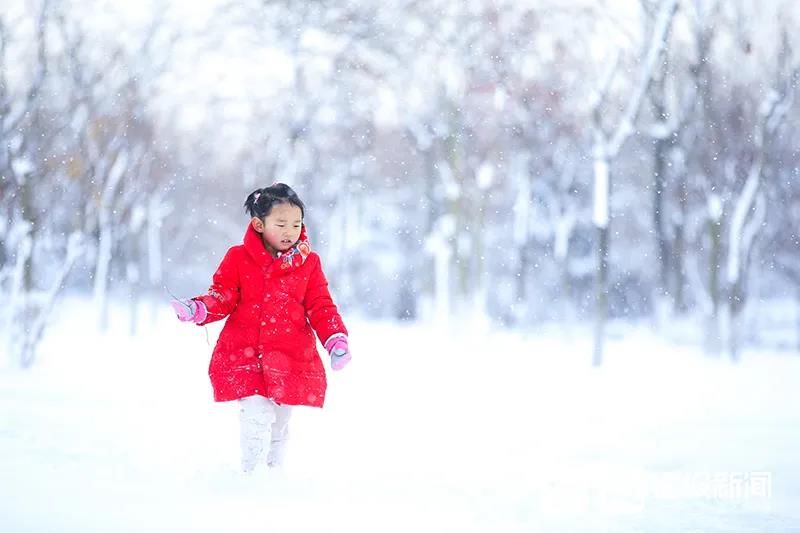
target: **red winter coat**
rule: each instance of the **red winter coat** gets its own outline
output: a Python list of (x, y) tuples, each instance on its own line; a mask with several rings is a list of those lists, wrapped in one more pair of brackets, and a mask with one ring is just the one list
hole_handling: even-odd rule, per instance
[(195, 298), (206, 305), (208, 316), (202, 325), (228, 317), (218, 339), (210, 362), (209, 373), (216, 401), (230, 401), (257, 394), (273, 399), (278, 404), (322, 407), (326, 390), (325, 370), (316, 348), (315, 332), (322, 342), (337, 333), (348, 333), (329, 292), (319, 256), (310, 251), (303, 226), (299, 244), (276, 259), (266, 249), (258, 232), (250, 224), (244, 236), (244, 243), (230, 248), (213, 276), (213, 282), (207, 294)]

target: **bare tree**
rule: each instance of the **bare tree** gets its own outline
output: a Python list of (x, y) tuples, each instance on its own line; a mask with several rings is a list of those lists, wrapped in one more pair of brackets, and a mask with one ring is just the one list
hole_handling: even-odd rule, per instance
[(594, 171), (594, 209), (593, 220), (596, 227), (597, 241), (597, 270), (595, 284), (595, 335), (593, 357), (593, 365), (598, 366), (602, 364), (605, 325), (608, 311), (608, 258), (610, 242), (609, 224), (611, 217), (609, 205), (612, 181), (612, 163), (619, 153), (624, 143), (633, 131), (634, 124), (642, 105), (650, 82), (654, 75), (657, 63), (667, 42), (667, 37), (678, 6), (677, 0), (664, 0), (658, 10), (651, 34), (647, 38), (643, 53), (642, 65), (623, 113), (613, 130), (609, 133), (604, 125), (604, 104), (607, 97), (610, 85), (617, 68), (616, 61), (612, 65), (598, 90), (592, 115), (593, 119), (594, 145), (593, 149)]
[(747, 168), (745, 181), (735, 200), (730, 218), (725, 275), (725, 286), (726, 301), (723, 328), (730, 357), (737, 360), (740, 347), (739, 333), (741, 329), (740, 316), (748, 297), (746, 282), (751, 261), (754, 241), (763, 230), (766, 213), (766, 202), (762, 187), (763, 176), (770, 144), (782, 124), (793, 101), (795, 88), (800, 78), (800, 65), (793, 65), (788, 38), (784, 32), (783, 44), (780, 56), (776, 87), (770, 90), (760, 104), (752, 139), (752, 160)]

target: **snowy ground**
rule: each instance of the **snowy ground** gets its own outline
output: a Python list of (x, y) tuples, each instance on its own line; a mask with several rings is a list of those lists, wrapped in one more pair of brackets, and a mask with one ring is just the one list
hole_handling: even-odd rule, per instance
[(176, 323), (165, 308), (158, 327), (133, 337), (124, 332), (93, 334), (87, 307), (71, 302), (42, 345), (40, 364), (28, 372), (0, 371), (0, 532), (270, 531), (493, 532), (570, 531), (712, 532), (800, 531), (800, 356), (788, 354), (746, 352), (738, 365), (701, 356), (694, 349), (661, 343), (642, 330), (632, 329), (609, 342), (605, 367), (589, 368), (590, 346), (585, 335), (446, 332), (420, 326), (351, 322), (354, 363), (331, 377), (325, 410), (296, 409), (285, 472), (246, 478), (235, 472), (238, 452), (236, 406), (211, 402), (206, 370), (210, 349), (202, 329)]

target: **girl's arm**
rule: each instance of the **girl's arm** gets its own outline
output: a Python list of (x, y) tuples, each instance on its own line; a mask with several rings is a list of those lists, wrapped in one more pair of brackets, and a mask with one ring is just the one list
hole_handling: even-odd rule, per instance
[(204, 304), (207, 310), (207, 317), (197, 325), (203, 325), (220, 320), (229, 315), (236, 307), (240, 299), (240, 288), (238, 272), (233, 247), (225, 255), (213, 276), (212, 283), (205, 295), (194, 298)]
[(348, 332), (330, 295), (328, 288), (328, 283), (324, 273), (318, 256), (311, 254), (316, 261), (312, 268), (307, 287), (304, 303), (307, 316), (320, 341), (324, 343), (335, 334), (347, 335)]

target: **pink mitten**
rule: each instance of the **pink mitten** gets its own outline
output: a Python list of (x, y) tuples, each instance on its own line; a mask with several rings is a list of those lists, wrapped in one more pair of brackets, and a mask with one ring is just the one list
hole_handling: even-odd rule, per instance
[(170, 303), (177, 316), (180, 321), (187, 322), (201, 323), (207, 318), (207, 310), (204, 304), (200, 301), (189, 299), (173, 299)]
[(337, 334), (332, 336), (325, 342), (324, 346), (331, 356), (331, 366), (332, 370), (340, 370), (353, 358), (349, 350), (347, 337), (341, 334)]

